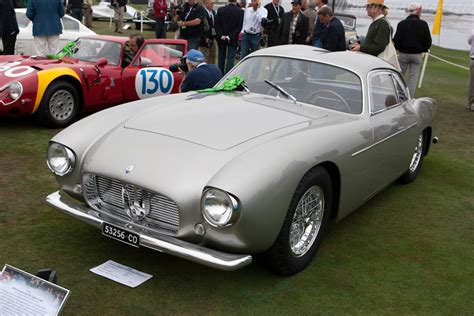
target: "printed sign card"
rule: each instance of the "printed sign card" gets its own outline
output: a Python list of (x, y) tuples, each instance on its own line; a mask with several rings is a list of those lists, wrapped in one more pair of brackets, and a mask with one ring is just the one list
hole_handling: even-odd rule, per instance
[(13, 315), (57, 315), (62, 308), (69, 294), (69, 290), (66, 289), (26, 272), (9, 265), (5, 265), (0, 275), (0, 314)]
[(89, 270), (94, 273), (110, 279), (117, 282), (133, 288), (152, 278), (152, 275), (145, 273), (139, 271), (121, 264), (115, 262), (109, 259), (108, 261), (94, 268)]

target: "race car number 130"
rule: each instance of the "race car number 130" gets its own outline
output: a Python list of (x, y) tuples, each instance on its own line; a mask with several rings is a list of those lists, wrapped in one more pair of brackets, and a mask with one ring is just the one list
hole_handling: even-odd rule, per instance
[(149, 68), (145, 68), (138, 71), (135, 78), (135, 89), (138, 96), (141, 99), (157, 96), (166, 95), (171, 93), (174, 83), (174, 78), (172, 74), (168, 69), (159, 67), (151, 67)]

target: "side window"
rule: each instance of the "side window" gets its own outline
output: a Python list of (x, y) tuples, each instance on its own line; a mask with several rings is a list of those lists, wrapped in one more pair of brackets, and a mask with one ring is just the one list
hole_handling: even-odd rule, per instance
[(79, 31), (79, 24), (78, 22), (71, 19), (67, 17), (64, 17), (61, 19), (65, 30), (70, 31)]
[(402, 80), (398, 75), (393, 75), (394, 78), (396, 90), (398, 94), (398, 98), (400, 103), (402, 103), (408, 100), (409, 99), (408, 95), (409, 97), (408, 91), (405, 85)]
[(395, 89), (392, 77), (389, 73), (375, 73), (370, 78), (370, 94), (371, 112), (376, 113), (394, 105), (398, 104), (397, 93)]

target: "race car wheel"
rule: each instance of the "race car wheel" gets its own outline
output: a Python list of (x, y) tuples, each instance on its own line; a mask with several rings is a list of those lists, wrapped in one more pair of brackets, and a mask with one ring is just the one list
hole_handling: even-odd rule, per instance
[(414, 150), (410, 164), (407, 171), (399, 178), (399, 183), (407, 184), (413, 182), (416, 178), (420, 170), (422, 165), (423, 159), (426, 153), (426, 142), (427, 136), (424, 130), (419, 136), (416, 142)]
[(55, 81), (47, 89), (45, 94), (42, 100), (37, 114), (42, 124), (46, 125), (46, 126), (59, 128), (67, 126), (73, 122), (79, 110), (79, 97), (78, 93), (73, 85), (66, 81)]
[(268, 252), (264, 254), (266, 261), (272, 270), (281, 275), (288, 276), (299, 272), (306, 268), (312, 260), (318, 249), (329, 224), (332, 201), (332, 195), (331, 178), (327, 171), (322, 167), (316, 167), (306, 174), (298, 185), (292, 199), (281, 230), (276, 240)]

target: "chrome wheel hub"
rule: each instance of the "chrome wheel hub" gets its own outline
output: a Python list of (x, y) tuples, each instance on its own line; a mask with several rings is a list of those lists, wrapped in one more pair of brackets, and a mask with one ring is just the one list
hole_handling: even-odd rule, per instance
[(63, 121), (68, 119), (73, 113), (74, 109), (74, 100), (73, 96), (69, 91), (65, 90), (57, 90), (52, 96), (49, 103), (49, 108), (51, 116), (55, 119), (59, 121)]
[(409, 171), (412, 173), (416, 170), (420, 162), (422, 157), (423, 147), (423, 134), (420, 134), (419, 138), (418, 138), (414, 153), (410, 164)]
[(320, 230), (324, 213), (325, 202), (324, 199), (324, 193), (320, 186), (313, 186), (305, 192), (298, 203), (291, 223), (289, 239), (291, 250), (294, 256), (299, 257), (303, 256), (312, 246)]

